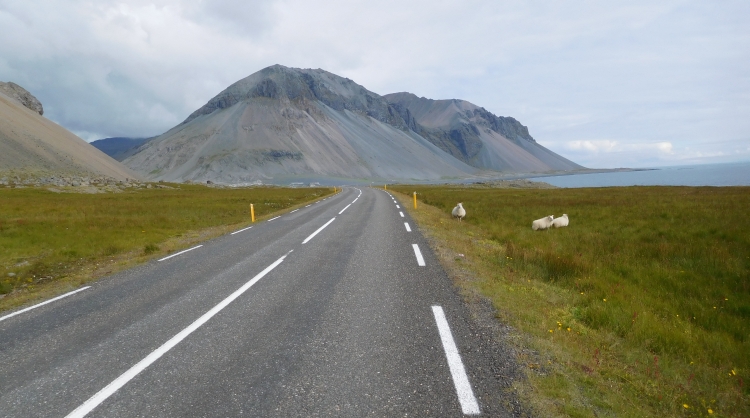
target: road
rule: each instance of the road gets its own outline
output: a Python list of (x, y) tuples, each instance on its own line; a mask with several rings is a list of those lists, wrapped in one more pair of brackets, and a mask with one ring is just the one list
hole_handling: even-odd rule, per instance
[(370, 416), (506, 416), (495, 395), (503, 390), (490, 371), (492, 364), (470, 327), (470, 315), (415, 224), (387, 191), (365, 188), (345, 188), (341, 193), (269, 221), (256, 222), (252, 227), (208, 241), (193, 249), (107, 277), (78, 292), (27, 311), (0, 314), (0, 417), (89, 417)]

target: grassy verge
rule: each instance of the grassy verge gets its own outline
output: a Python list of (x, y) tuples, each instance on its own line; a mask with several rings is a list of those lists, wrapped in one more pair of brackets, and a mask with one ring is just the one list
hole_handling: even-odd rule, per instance
[[(539, 416), (602, 416), (625, 417), (666, 416), (750, 416), (750, 225), (743, 220), (750, 205), (750, 188), (633, 187), (629, 188), (534, 190), (500, 189), (475, 189), (450, 186), (401, 186), (388, 189), (410, 194), (399, 196), (405, 207), (410, 208), (411, 192), (416, 190), (421, 202), (419, 209), (409, 211), (436, 247), (445, 266), (466, 289), (478, 291), (493, 301), (501, 321), (515, 327), (520, 363), (526, 366), (527, 382), (518, 382), (516, 389)], [(531, 231), (531, 221), (553, 213), (557, 217), (565, 213), (570, 217), (570, 227), (545, 231)], [(463, 202), (468, 214), (465, 222), (451, 220), (450, 211), (457, 202)]]
[(90, 194), (72, 193), (55, 193), (39, 188), (0, 188), (0, 311), (76, 287), (83, 283), (222, 234), (250, 223), (249, 204), (254, 204), (256, 220), (261, 220), (277, 212), (291, 209), (331, 193), (332, 189), (245, 188), (239, 189), (212, 188), (196, 185), (171, 185), (172, 188), (137, 189), (121, 193)]

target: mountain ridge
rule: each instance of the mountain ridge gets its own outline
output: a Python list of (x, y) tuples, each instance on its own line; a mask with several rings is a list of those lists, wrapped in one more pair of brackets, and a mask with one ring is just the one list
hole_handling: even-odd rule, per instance
[[(498, 117), (468, 102), (458, 100), (463, 116), (452, 108), (450, 118), (461, 123), (432, 121), (428, 116), (435, 112), (421, 112), (414, 98), (401, 94), (381, 96), (350, 80), (321, 69), (295, 69), (276, 64), (263, 69), (230, 85), (170, 130), (140, 146), (124, 163), (133, 169), (154, 180), (185, 181), (207, 181), (232, 183), (255, 182), (282, 182), (297, 178), (312, 179), (316, 178), (413, 181), (466, 178), (493, 174), (489, 171), (510, 170), (536, 172), (581, 168), (535, 143), (528, 133), (528, 129), (513, 118)], [(514, 137), (512, 141), (502, 136), (498, 130)], [(498, 154), (509, 151), (507, 162)], [(537, 157), (547, 155), (546, 162)]]

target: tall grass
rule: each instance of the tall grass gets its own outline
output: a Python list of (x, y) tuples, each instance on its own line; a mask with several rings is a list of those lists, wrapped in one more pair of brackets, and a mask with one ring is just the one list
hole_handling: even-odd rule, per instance
[(36, 287), (126, 254), (142, 256), (167, 252), (172, 248), (164, 242), (207, 228), (250, 222), (249, 205), (253, 202), (256, 218), (262, 218), (273, 212), (294, 206), (330, 193), (328, 189), (247, 188), (243, 189), (223, 189), (192, 185), (181, 185), (171, 189), (158, 188), (133, 190), (121, 193), (94, 194), (58, 193), (32, 188), (20, 189), (0, 188), (0, 295)]
[[(530, 363), (530, 388), (525, 389), (529, 399), (544, 415), (583, 416), (750, 416), (750, 223), (743, 219), (750, 206), (750, 188), (639, 187), (588, 189), (522, 190), (411, 186), (392, 188), (409, 194), (416, 189), (421, 201), (438, 209), (430, 215), (429, 209), (413, 211), (417, 219), (457, 252), (467, 252), (468, 267), (482, 278), (473, 284), (493, 300), (501, 317), (518, 329), (525, 344), (540, 354), (534, 359), (520, 359)], [(565, 213), (570, 217), (570, 227), (545, 231), (531, 231), (531, 221), (550, 214), (559, 216)], [(463, 202), (468, 213), (465, 223), (451, 222), (449, 212), (457, 202)]]

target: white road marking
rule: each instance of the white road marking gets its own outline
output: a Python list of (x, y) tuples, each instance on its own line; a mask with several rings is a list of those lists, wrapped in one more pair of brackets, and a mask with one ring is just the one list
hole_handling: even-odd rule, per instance
[(397, 204), (396, 207), (399, 208), (401, 207)]
[(405, 217), (404, 216), (403, 212), (400, 211), (399, 213), (401, 217)]
[(272, 221), (281, 217), (282, 216), (278, 216), (273, 218), (272, 218), (268, 220), (268, 222)]
[(292, 211), (289, 213), (293, 213), (299, 210), (300, 209), (296, 209)]
[(405, 222), (404, 224), (407, 231), (410, 232), (411, 232), (411, 229), (409, 224)]
[(242, 232), (251, 228), (253, 227), (251, 226), (249, 227), (247, 227), (243, 229), (233, 232), (230, 234), (232, 235)]
[(355, 200), (351, 203), (355, 203), (358, 199), (359, 198), (355, 198)]
[(153, 363), (219, 312), (236, 299), (267, 274), (276, 267), (285, 259), (285, 255), (259, 273), (244, 285), (169, 340), (121, 375), (66, 416), (66, 418), (83, 417), (85, 416), (137, 375)]
[(441, 306), (432, 306), (433, 313), (436, 321), (437, 326), (453, 380), (463, 414), (470, 415), (480, 414), (480, 409), (467, 376), (459, 353), (443, 310)]
[(351, 204), (348, 205), (342, 209), (339, 213), (339, 215), (343, 213), (347, 208), (351, 206)]
[(418, 246), (418, 244), (413, 244), (413, 247), (417, 261), (419, 266), (424, 266), (426, 265), (424, 259), (420, 250)]
[(307, 207), (311, 206), (311, 204), (310, 204), (308, 205), (304, 206)]
[(335, 220), (335, 217), (333, 218), (309, 236), (301, 243), (304, 244), (308, 242), (313, 238), (320, 232)]
[(202, 245), (198, 245), (198, 246), (193, 247), (179, 252), (160, 259), (157, 261), (163, 261), (168, 259), (182, 254), (193, 250), (198, 248), (202, 247)]
[(2, 321), (23, 313), (42, 306), (53, 302), (74, 294), (87, 289), (92, 286), (85, 286), (85, 287), (72, 291), (40, 303), (26, 308), (4, 316), (0, 317), (0, 322)]

